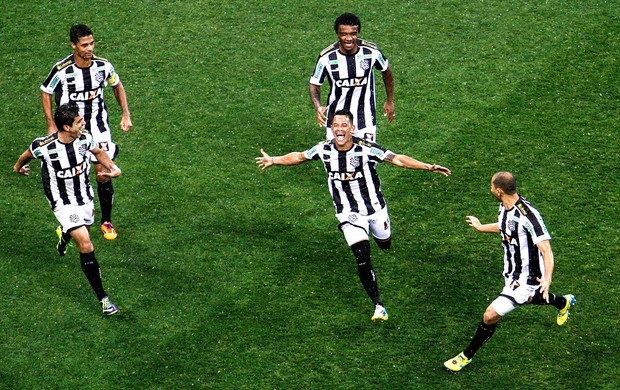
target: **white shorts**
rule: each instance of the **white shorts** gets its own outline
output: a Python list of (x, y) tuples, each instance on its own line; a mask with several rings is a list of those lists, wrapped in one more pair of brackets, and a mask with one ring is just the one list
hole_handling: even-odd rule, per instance
[(491, 304), (493, 308), (500, 316), (504, 316), (513, 310), (518, 306), (528, 303), (540, 287), (540, 284), (532, 285), (527, 284), (527, 279), (516, 281), (506, 278), (505, 286), (500, 294)]
[[(110, 141), (106, 141), (104, 142), (96, 142), (96, 145), (105, 152), (107, 153), (111, 160), (115, 159), (118, 153), (118, 147), (114, 142)], [(95, 163), (99, 163), (95, 156), (91, 154), (91, 162)]]
[(380, 240), (387, 240), (391, 235), (391, 227), (387, 207), (384, 208), (367, 217), (357, 213), (345, 213), (337, 214), (336, 217), (340, 222), (339, 227), (343, 233), (349, 246), (361, 241), (368, 240), (370, 233), (374, 237)]
[(86, 204), (81, 206), (69, 205), (60, 206), (53, 212), (62, 227), (62, 231), (66, 233), (82, 226), (89, 226), (93, 224), (94, 220), (94, 204), (92, 200)]
[[(376, 142), (376, 134), (377, 130), (376, 126), (372, 127), (368, 127), (364, 129), (360, 130), (355, 130), (352, 135), (358, 138), (368, 141), (372, 142)], [(326, 130), (326, 140), (330, 140), (334, 138), (331, 128), (327, 127)]]

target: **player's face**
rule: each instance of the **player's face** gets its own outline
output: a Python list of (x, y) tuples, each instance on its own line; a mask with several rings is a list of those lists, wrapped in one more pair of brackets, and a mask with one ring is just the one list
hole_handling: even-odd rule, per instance
[(342, 53), (347, 54), (355, 54), (358, 49), (357, 41), (359, 32), (359, 26), (339, 25), (337, 35), (339, 43), (339, 48)]
[(89, 61), (93, 59), (94, 43), (94, 39), (92, 35), (79, 38), (78, 43), (71, 43), (74, 50), (74, 54), (81, 59), (85, 61)]
[(84, 119), (82, 115), (79, 115), (74, 118), (74, 121), (72, 125), (67, 130), (67, 131), (72, 138), (75, 139), (80, 138), (81, 134), (85, 127), (85, 123)]
[(354, 126), (349, 120), (347, 116), (341, 115), (336, 115), (331, 123), (331, 127), (337, 149), (342, 150), (350, 148), (352, 144), (352, 134), (354, 130)]
[(501, 194), (500, 190), (496, 187), (494, 185), (492, 181), (491, 183), (491, 189), (490, 187), (491, 192), (496, 199), (497, 200), (501, 202)]

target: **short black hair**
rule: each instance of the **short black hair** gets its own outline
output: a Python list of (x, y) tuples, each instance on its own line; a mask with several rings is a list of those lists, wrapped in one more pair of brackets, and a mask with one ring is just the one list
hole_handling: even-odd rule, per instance
[(358, 33), (361, 32), (361, 22), (359, 18), (354, 14), (350, 13), (345, 13), (341, 15), (335, 20), (334, 27), (335, 32), (338, 33), (338, 29), (340, 25), (354, 26), (358, 26)]
[(353, 124), (354, 120), (354, 117), (352, 113), (347, 109), (341, 109), (336, 111), (335, 110), (334, 116), (341, 115), (346, 116), (351, 124)]
[(93, 35), (93, 34), (91, 30), (87, 25), (81, 24), (76, 24), (71, 27), (69, 34), (70, 40), (73, 44), (77, 44), (80, 38), (88, 36)]
[(515, 176), (509, 172), (497, 172), (493, 177), (492, 184), (497, 188), (501, 189), (508, 195), (514, 195), (517, 191), (517, 184)]
[(74, 103), (66, 103), (68, 104), (63, 104), (57, 107), (54, 116), (54, 121), (59, 132), (60, 131), (64, 131), (64, 125), (71, 126), (74, 122), (75, 118), (80, 115), (79, 107)]

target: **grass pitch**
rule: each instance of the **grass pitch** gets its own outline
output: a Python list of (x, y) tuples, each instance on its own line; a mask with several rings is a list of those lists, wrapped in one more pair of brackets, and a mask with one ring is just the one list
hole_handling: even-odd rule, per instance
[[(7, 1), (1, 19), (0, 115), (3, 152), (0, 156), (0, 283), (3, 287), (0, 330), (0, 388), (442, 388), (617, 388), (620, 374), (615, 363), (619, 346), (618, 286), (618, 109), (619, 5), (606, 1), (490, 2), (349, 2), (345, 4), (257, 2), (181, 2), (109, 1), (92, 3)], [(337, 228), (320, 163), (261, 171), (253, 163), (261, 147), (273, 155), (307, 148), (321, 139), (306, 89), (318, 52), (335, 39), (331, 23), (346, 10), (361, 16), (363, 37), (378, 43), (394, 66), (397, 118), (390, 126), (380, 117), (379, 142), (393, 150), (452, 168), (450, 178), (381, 165), (381, 173), (393, 223), (395, 248), (386, 254), (373, 247), (373, 261), (391, 320), (379, 325), (370, 323), (372, 308), (356, 276), (355, 263)], [(43, 197), (37, 165), (28, 179), (11, 174), (12, 165), (31, 140), (46, 132), (38, 88), (53, 63), (69, 53), (68, 30), (72, 23), (87, 23), (94, 30), (98, 54), (113, 61), (127, 90), (134, 128), (128, 135), (117, 129), (120, 115), (111, 90), (106, 90), (123, 176), (117, 180), (114, 219), (120, 239), (108, 243), (96, 233), (93, 239), (106, 286), (122, 313), (105, 319), (80, 269), (75, 248), (62, 259), (54, 251), (56, 223)], [(578, 301), (568, 326), (557, 328), (552, 308), (524, 307), (509, 315), (467, 368), (454, 376), (441, 363), (465, 348), (486, 306), (501, 290), (501, 247), (496, 236), (476, 234), (463, 220), (471, 213), (487, 223), (495, 218), (496, 204), (488, 191), (490, 176), (501, 169), (516, 173), (521, 192), (539, 208), (551, 233), (556, 260), (553, 292), (575, 294)], [(379, 81), (378, 107), (385, 96)]]

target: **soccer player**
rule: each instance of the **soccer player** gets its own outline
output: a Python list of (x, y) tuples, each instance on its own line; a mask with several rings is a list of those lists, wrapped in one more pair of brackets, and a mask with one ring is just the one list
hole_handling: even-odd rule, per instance
[(402, 154), (397, 154), (377, 144), (354, 137), (353, 114), (346, 110), (339, 110), (335, 112), (331, 127), (333, 135), (332, 139), (324, 141), (303, 152), (292, 152), (282, 156), (270, 156), (261, 149), (262, 156), (256, 158), (256, 163), (263, 169), (276, 165), (297, 165), (312, 160), (321, 160), (328, 175), (328, 185), (333, 201), (340, 228), (357, 261), (359, 278), (368, 295), (372, 300), (375, 308), (372, 321), (383, 321), (388, 319), (388, 314), (379, 293), (377, 279), (371, 261), (371, 249), (368, 235), (371, 234), (379, 248), (387, 250), (391, 245), (391, 227), (386, 203), (381, 188), (381, 184), (376, 170), (377, 164), (385, 161), (400, 167), (419, 170), (426, 170), (447, 176), (451, 174), (450, 170), (439, 165), (424, 163)]
[[(112, 86), (115, 97), (122, 111), (120, 128), (126, 132), (133, 128), (124, 87), (112, 64), (107, 60), (94, 55), (94, 38), (91, 29), (85, 25), (79, 24), (71, 27), (69, 34), (73, 53), (55, 64), (46, 79), (40, 87), (42, 94), (42, 104), (48, 128), (48, 134), (52, 134), (58, 130), (55, 124), (52, 107), (55, 94), (57, 105), (73, 102), (77, 104), (83, 113), (87, 131), (91, 133), (97, 146), (106, 152), (113, 161), (117, 157), (119, 147), (112, 140), (111, 131), (108, 121), (108, 114), (104, 99), (104, 87), (108, 85)], [(106, 175), (96, 175), (97, 189), (101, 210), (101, 231), (106, 239), (113, 240), (117, 238), (117, 233), (112, 223), (111, 218), (114, 195), (113, 183)], [(102, 172), (105, 168), (93, 158), (96, 173)]]
[[(376, 103), (374, 73), (375, 68), (381, 71), (387, 97), (383, 107), (383, 112), (389, 123), (395, 118), (394, 99), (394, 81), (391, 67), (387, 59), (376, 45), (359, 37), (361, 30), (361, 22), (356, 15), (349, 13), (341, 14), (335, 21), (334, 27), (337, 37), (337, 41), (326, 48), (321, 52), (317, 60), (314, 72), (310, 79), (309, 95), (316, 112), (318, 124), (326, 127), (326, 139), (332, 139), (331, 126), (336, 110), (345, 109), (353, 113), (355, 130), (354, 136), (370, 141), (376, 142)], [(329, 82), (330, 90), (326, 106), (321, 104), (321, 86), (326, 78)]]
[(100, 270), (89, 234), (90, 226), (94, 220), (93, 192), (89, 182), (89, 176), (91, 164), (89, 156), (91, 152), (98, 160), (102, 168), (97, 173), (97, 177), (113, 178), (120, 175), (121, 171), (103, 150), (96, 146), (92, 136), (84, 130), (85, 122), (76, 104), (63, 104), (58, 107), (54, 115), (55, 125), (58, 131), (43, 137), (36, 138), (27, 150), (22, 153), (13, 168), (14, 172), (28, 176), (30, 171), (29, 161), (36, 158), (41, 160), (41, 171), (44, 193), (57, 219), (61, 225), (57, 230), (59, 237), (57, 248), (59, 255), (64, 256), (71, 237), (75, 242), (80, 254), (81, 268), (100, 302), (104, 314), (111, 315), (118, 311), (117, 307), (112, 303), (103, 287)]
[(498, 322), (507, 314), (519, 306), (524, 304), (551, 305), (558, 309), (556, 323), (561, 326), (567, 322), (570, 307), (575, 304), (575, 297), (571, 294), (560, 296), (550, 293), (549, 288), (551, 283), (554, 266), (554, 258), (550, 243), (551, 238), (539, 213), (526, 199), (518, 194), (515, 176), (508, 172), (499, 172), (493, 175), (491, 182), (491, 192), (500, 203), (497, 222), (482, 225), (475, 216), (467, 216), (466, 220), (476, 231), (486, 233), (500, 233), (504, 250), (504, 268), (503, 272), (505, 285), (501, 293), (487, 308), (468, 347), (458, 355), (443, 364), (451, 371), (459, 371), (470, 362), (477, 351), (494, 333)]

